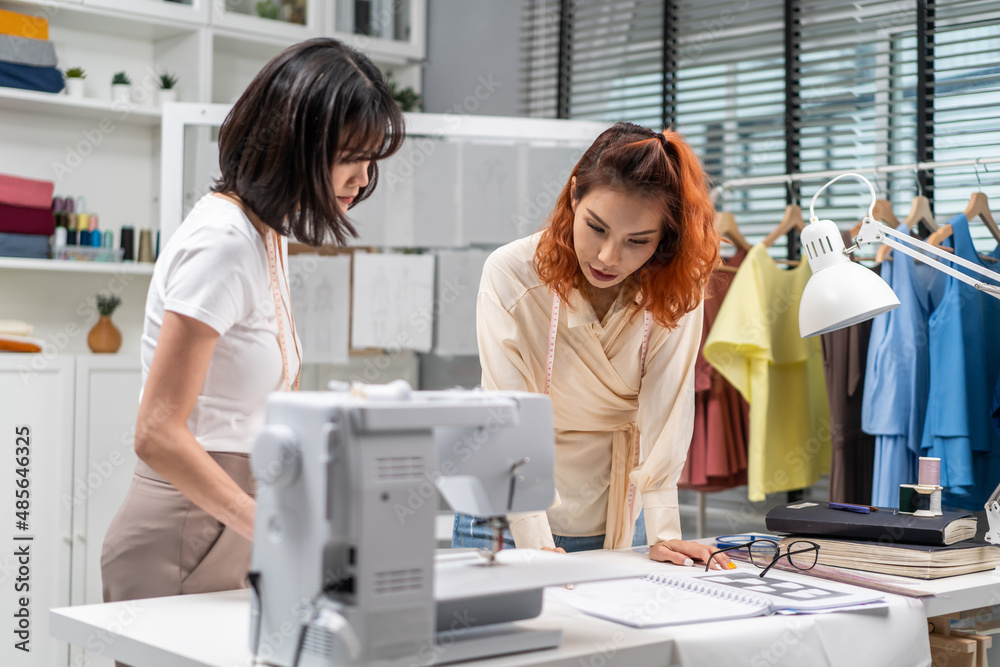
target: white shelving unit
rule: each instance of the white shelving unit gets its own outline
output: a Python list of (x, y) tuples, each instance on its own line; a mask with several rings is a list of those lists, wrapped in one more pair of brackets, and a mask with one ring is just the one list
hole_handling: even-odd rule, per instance
[[(404, 42), (359, 36), (336, 30), (337, 3), (355, 0), (307, 0), (306, 26), (252, 16), (255, 0), (180, 0), (0, 0), (0, 9), (46, 17), (59, 60), (58, 68), (82, 67), (87, 72), (85, 98), (0, 87), (0, 173), (54, 181), (57, 196), (85, 196), (87, 212), (98, 213), (102, 230), (111, 230), (118, 242), (122, 225), (159, 230), (161, 110), (155, 102), (156, 74), (167, 71), (178, 76), (178, 100), (184, 102), (232, 104), (267, 60), (291, 44), (313, 36), (330, 35), (348, 42), (369, 55), (379, 66), (394, 73), (396, 82), (420, 89), (420, 64), (425, 57), (426, 0), (402, 0), (411, 26)], [(98, 290), (120, 290), (124, 304), (114, 317), (126, 338), (121, 354), (132, 354), (141, 333), (143, 304), (153, 266), (140, 264), (89, 264), (83, 262), (0, 258), (0, 319), (22, 319), (35, 324), (37, 338), (63, 340), (67, 323), (79, 328), (88, 326), (86, 303)], [(111, 75), (124, 69), (133, 79), (133, 101), (127, 108), (111, 103)], [(85, 335), (70, 336), (62, 352), (85, 353)]]
[(96, 274), (145, 275), (152, 275), (154, 265), (147, 263), (117, 262), (98, 262), (67, 260), (31, 259), (4, 257), (0, 257), (0, 269), (8, 269), (42, 271), (72, 272)]

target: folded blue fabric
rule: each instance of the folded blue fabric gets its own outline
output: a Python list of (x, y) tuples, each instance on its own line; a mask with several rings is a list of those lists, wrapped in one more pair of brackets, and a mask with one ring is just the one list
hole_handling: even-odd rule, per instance
[(0, 256), (27, 258), (38, 258), (43, 259), (47, 257), (48, 249), (48, 236), (38, 235), (7, 233), (0, 233)]
[(59, 70), (53, 67), (37, 67), (14, 63), (0, 62), (0, 86), (55, 93), (62, 91), (64, 87), (63, 75)]
[(0, 34), (0, 61), (11, 63), (28, 65), (36, 67), (57, 67), (57, 56), (52, 42), (45, 40), (27, 38), (4, 34)]

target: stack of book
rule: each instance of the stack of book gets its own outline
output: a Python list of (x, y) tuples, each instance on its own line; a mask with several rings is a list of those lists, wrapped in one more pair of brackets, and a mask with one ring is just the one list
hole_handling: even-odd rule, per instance
[(935, 517), (918, 517), (889, 508), (879, 508), (869, 513), (858, 513), (832, 509), (825, 503), (799, 503), (777, 507), (768, 512), (765, 523), (769, 531), (792, 534), (782, 539), (783, 546), (802, 538), (820, 545), (817, 563), (821, 565), (923, 579), (933, 579), (993, 569), (1000, 564), (1000, 548), (974, 539), (978, 522), (973, 514), (964, 512), (947, 512)]

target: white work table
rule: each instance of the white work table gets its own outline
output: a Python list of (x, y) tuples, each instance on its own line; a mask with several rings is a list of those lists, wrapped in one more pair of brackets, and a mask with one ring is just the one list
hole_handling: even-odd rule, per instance
[[(520, 624), (535, 629), (563, 629), (563, 641), (559, 648), (512, 655), (468, 663), (486, 667), (612, 665), (831, 665), (916, 667), (930, 664), (925, 617), (1000, 603), (1000, 579), (989, 572), (929, 582), (900, 578), (908, 586), (934, 592), (938, 597), (920, 600), (886, 594), (888, 608), (812, 615), (775, 616), (640, 630), (593, 618), (548, 597), (540, 617)], [(57, 609), (51, 611), (51, 632), (58, 639), (99, 650), (104, 655), (138, 667), (248, 667), (251, 663), (248, 641), (250, 592), (244, 590)], [(590, 552), (589, 557), (622, 561), (644, 562), (651, 571), (669, 567), (674, 574), (683, 569), (649, 561), (645, 555), (626, 552)], [(262, 642), (295, 641), (297, 636), (262, 638)], [(754, 567), (738, 563), (738, 567), (757, 571)]]

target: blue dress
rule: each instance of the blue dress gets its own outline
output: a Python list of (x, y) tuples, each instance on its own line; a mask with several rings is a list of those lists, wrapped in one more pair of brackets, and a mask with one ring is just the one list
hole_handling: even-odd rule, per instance
[[(982, 509), (987, 498), (1000, 480), (1000, 438), (991, 423), (992, 399), (1000, 364), (1000, 348), (994, 343), (1000, 322), (1000, 301), (948, 276), (944, 297), (929, 319), (931, 381), (922, 444), (923, 456), (941, 457), (941, 484), (945, 489), (943, 500), (945, 505), (974, 510)], [(985, 267), (974, 246), (965, 214), (959, 214), (950, 221), (953, 231), (949, 241), (957, 256)]]
[[(872, 504), (884, 507), (898, 507), (898, 489), (900, 484), (917, 482), (917, 464), (923, 432), (929, 386), (929, 347), (928, 320), (945, 288), (944, 274), (917, 262), (903, 253), (892, 252), (892, 261), (882, 263), (881, 275), (900, 299), (900, 306), (873, 319), (866, 369), (862, 414), (862, 430), (876, 436), (873, 481)], [(898, 230), (908, 234), (908, 228), (902, 224)]]

